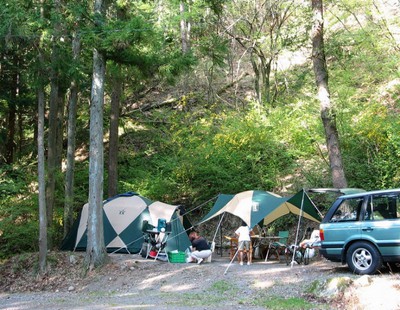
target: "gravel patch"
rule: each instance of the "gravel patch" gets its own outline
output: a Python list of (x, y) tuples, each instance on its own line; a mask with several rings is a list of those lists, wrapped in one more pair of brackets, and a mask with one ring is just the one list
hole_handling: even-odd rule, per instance
[[(400, 285), (399, 275), (388, 272), (360, 280), (361, 277), (350, 273), (346, 266), (319, 258), (306, 265), (287, 266), (284, 262), (256, 260), (251, 266), (241, 266), (236, 262), (229, 267), (229, 258), (216, 256), (211, 263), (196, 264), (174, 263), (146, 260), (138, 255), (128, 255), (116, 254), (110, 255), (111, 261), (107, 266), (83, 277), (78, 264), (82, 257), (71, 259), (67, 253), (64, 259), (68, 262), (60, 265), (64, 272), (62, 277), (58, 277), (57, 267), (44, 279), (36, 279), (31, 275), (19, 276), (11, 283), (0, 287), (0, 309), (178, 309), (283, 309), (290, 307), (297, 309), (400, 309), (400, 299), (398, 292)], [(328, 296), (320, 294), (327, 286), (330, 279), (349, 278), (349, 284)], [(22, 281), (32, 281), (31, 285), (23, 286)], [(295, 301), (294, 306), (287, 306), (286, 302)], [(378, 287), (384, 289), (381, 293), (377, 292)], [(302, 307), (300, 301), (306, 302)]]

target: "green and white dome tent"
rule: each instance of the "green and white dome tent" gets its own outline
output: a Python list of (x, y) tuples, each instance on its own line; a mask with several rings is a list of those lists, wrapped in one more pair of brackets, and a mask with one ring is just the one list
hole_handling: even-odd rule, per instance
[[(129, 253), (135, 254), (140, 252), (144, 240), (142, 230), (144, 220), (156, 227), (158, 219), (164, 219), (171, 224), (171, 232), (166, 249), (169, 251), (175, 250), (184, 251), (190, 244), (188, 237), (179, 215), (179, 206), (170, 205), (159, 201), (154, 202), (133, 192), (130, 192), (118, 195), (104, 201), (103, 208), (103, 219), (104, 239), (107, 252)], [(87, 239), (88, 204), (85, 204), (82, 209), (81, 214), (75, 222), (70, 232), (64, 240), (61, 247), (61, 250), (86, 251)]]

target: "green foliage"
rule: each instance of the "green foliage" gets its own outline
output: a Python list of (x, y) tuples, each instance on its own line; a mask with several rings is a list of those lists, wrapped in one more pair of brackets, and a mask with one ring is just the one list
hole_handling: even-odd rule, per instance
[(205, 305), (205, 304), (209, 305), (213, 305), (217, 306), (222, 300), (226, 300), (226, 298), (229, 298), (238, 291), (238, 288), (233, 285), (225, 280), (221, 280), (213, 283), (212, 284), (207, 291), (200, 293), (184, 293), (179, 296), (179, 298), (174, 298), (175, 302), (171, 302), (172, 304), (177, 303), (181, 306), (194, 306)]
[(311, 303), (307, 301), (302, 298), (294, 297), (289, 298), (277, 297), (268, 297), (263, 299), (259, 298), (255, 298), (254, 303), (255, 305), (264, 307), (267, 309), (277, 310), (290, 309), (315, 309), (315, 304)]
[(228, 42), (227, 40), (221, 40), (221, 37), (214, 34), (204, 37), (199, 38), (199, 51), (203, 57), (207, 58), (217, 67), (221, 67), (225, 66), (226, 56), (229, 52), (227, 48)]
[(0, 183), (1, 187), (0, 194), (1, 199), (9, 199), (13, 196), (17, 195), (23, 192), (26, 182), (25, 178), (24, 171), (20, 169), (16, 166), (7, 165), (3, 164), (5, 165), (0, 166)]
[(398, 117), (389, 116), (390, 110), (378, 103), (368, 111), (365, 111), (359, 114), (357, 121), (354, 125), (354, 128), (358, 133), (357, 139), (351, 139), (345, 149), (346, 153), (349, 153), (346, 163), (346, 167), (355, 174), (352, 178), (358, 180), (365, 188), (388, 188), (398, 186), (400, 180), (397, 166), (400, 164), (399, 141), (397, 134), (400, 125), (398, 121)]
[[(33, 252), (38, 250), (39, 223), (36, 170), (36, 165), (17, 165), (9, 166), (3, 165), (0, 169), (0, 258), (7, 257), (16, 253)], [(77, 215), (80, 211), (83, 203), (87, 201), (87, 197), (88, 187), (87, 183), (88, 177), (88, 169), (87, 162), (77, 163), (75, 173), (75, 199), (74, 214)], [(54, 225), (48, 229), (49, 240), (53, 241), (54, 247), (58, 247), (62, 239), (62, 233), (64, 197), (63, 187), (56, 189), (56, 203), (54, 213)], [(60, 174), (59, 178), (64, 178)], [(58, 183), (62, 185), (62, 180)]]
[(0, 257), (2, 258), (12, 254), (30, 251), (34, 251), (38, 249), (38, 233), (39, 227), (37, 219), (36, 196), (27, 189), (27, 185), (31, 182), (34, 175), (31, 170), (32, 167), (3, 166), (0, 171), (0, 185), (1, 187), (0, 198)]
[[(289, 170), (293, 162), (292, 156), (283, 145), (276, 141), (273, 135), (268, 134), (269, 127), (261, 117), (254, 113), (239, 116), (235, 114), (228, 116), (210, 112), (193, 119), (193, 114), (174, 113), (168, 116), (172, 122), (159, 128), (154, 128), (150, 134), (147, 130), (132, 133), (140, 143), (150, 143), (143, 152), (120, 155), (130, 157), (129, 170), (121, 173), (122, 179), (130, 175), (131, 184), (138, 184), (133, 189), (137, 190), (143, 186), (151, 196), (174, 202), (190, 199), (188, 204), (194, 204), (202, 202), (219, 193), (233, 193), (248, 189), (272, 189), (277, 185), (279, 177)], [(147, 171), (143, 171), (143, 166), (147, 167)], [(146, 137), (152, 141), (145, 142)]]
[(229, 292), (234, 292), (238, 289), (236, 287), (229, 282), (224, 280), (219, 280), (221, 281), (214, 282), (210, 288), (210, 290), (214, 291), (217, 293), (222, 294), (224, 293), (229, 294)]

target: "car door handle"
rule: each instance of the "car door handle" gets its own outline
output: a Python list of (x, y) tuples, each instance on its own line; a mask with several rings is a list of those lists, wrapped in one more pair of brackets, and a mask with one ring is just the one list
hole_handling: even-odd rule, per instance
[(369, 231), (367, 232), (372, 231), (373, 231), (373, 228), (371, 227), (366, 227), (368, 228), (363, 228), (362, 231)]

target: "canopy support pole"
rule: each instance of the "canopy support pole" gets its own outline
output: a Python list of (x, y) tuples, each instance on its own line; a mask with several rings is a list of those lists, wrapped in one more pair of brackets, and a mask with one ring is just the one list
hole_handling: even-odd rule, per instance
[(303, 211), (304, 199), (305, 192), (303, 188), (302, 200), (301, 203), (301, 208), (300, 210), (298, 223), (297, 227), (295, 240), (293, 252), (292, 256), (291, 267), (292, 268), (295, 262), (295, 257), (297, 249), (298, 237), (299, 232), (300, 228), (301, 219), (303, 215)]
[(239, 251), (239, 247), (238, 245), (238, 249), (237, 249), (235, 254), (234, 255), (232, 259), (228, 265), (224, 273), (225, 276), (227, 272), (231, 265), (235, 259)]
[[(220, 219), (215, 232), (214, 236), (212, 240), (212, 244), (213, 242), (215, 246), (215, 240), (219, 229), (220, 229), (222, 221), (225, 215), (225, 211), (220, 217)], [(221, 238), (221, 257), (222, 255), (222, 236)]]
[[(221, 227), (220, 231), (219, 229), (220, 235), (220, 255), (222, 258), (223, 254), (223, 247), (224, 249), (223, 244), (223, 235), (222, 226)], [(220, 224), (222, 225), (222, 223)]]
[(214, 242), (218, 231), (220, 227), (225, 214), (225, 211), (222, 215), (220, 220), (217, 226), (212, 242)]

